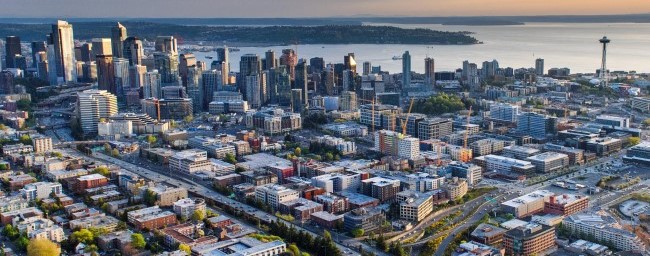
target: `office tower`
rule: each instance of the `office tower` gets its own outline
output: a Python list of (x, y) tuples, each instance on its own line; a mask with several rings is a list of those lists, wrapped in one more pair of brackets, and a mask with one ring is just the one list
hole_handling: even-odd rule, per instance
[[(244, 96), (246, 97), (249, 95), (246, 91), (247, 87), (245, 81), (246, 81), (246, 77), (252, 75), (261, 73), (261, 61), (258, 55), (252, 54), (246, 54), (241, 57), (240, 64), (240, 68), (238, 80), (239, 88)], [(243, 100), (249, 100), (247, 97)]]
[(343, 92), (353, 90), (355, 89), (355, 72), (347, 69), (343, 71), (342, 76), (342, 83), (341, 90), (339, 91)]
[(494, 61), (485, 61), (483, 62), (482, 71), (482, 77), (485, 78), (493, 78), (497, 73), (498, 68), (499, 70), (499, 64), (497, 60), (492, 60)]
[(308, 106), (308, 68), (306, 62), (306, 60), (302, 59), (301, 59), (297, 65), (295, 70), (296, 74), (294, 86), (294, 88), (299, 89), (303, 92), (303, 96), (300, 98), (302, 98), (304, 102), (304, 106)]
[(412, 138), (408, 137), (398, 141), (398, 156), (401, 157), (408, 159), (412, 159), (420, 155), (420, 151), (419, 144), (420, 140), (417, 138)]
[(83, 43), (79, 48), (79, 55), (76, 55), (76, 56), (80, 62), (85, 62), (94, 61), (94, 57), (97, 55), (93, 53), (93, 44), (91, 43)]
[(115, 82), (116, 94), (119, 99), (123, 100), (126, 93), (131, 87), (130, 77), (129, 70), (129, 63), (128, 59), (124, 58), (114, 58), (113, 60), (115, 76), (114, 81)]
[(99, 90), (104, 90), (116, 95), (117, 90), (115, 86), (115, 73), (112, 55), (97, 55), (96, 58), (98, 85)]
[(184, 87), (180, 86), (165, 86), (167, 87), (162, 87), (161, 90), (162, 99), (180, 99), (187, 98), (187, 94)]
[(21, 47), (20, 38), (16, 36), (8, 36), (7, 38), (6, 36), (5, 49), (5, 68), (16, 68), (15, 61), (15, 56), (18, 55), (22, 55)]
[(356, 92), (352, 91), (346, 91), (346, 92), (341, 93), (339, 106), (341, 111), (355, 111), (358, 109)]
[(204, 71), (202, 74), (203, 99), (203, 110), (209, 110), (209, 104), (212, 100), (215, 91), (223, 85), (221, 84), (222, 78), (222, 74), (220, 70), (211, 69), (213, 70)]
[(535, 62), (535, 71), (536, 75), (541, 76), (545, 75), (544, 74), (544, 59), (540, 58), (537, 58)]
[(128, 59), (131, 66), (142, 65), (142, 58), (144, 55), (144, 50), (143, 45), (141, 40), (136, 37), (129, 37), (124, 40), (122, 50), (123, 48), (123, 57)]
[(136, 65), (134, 66), (130, 66), (129, 69), (129, 76), (130, 76), (129, 80), (131, 83), (131, 88), (137, 90), (144, 86), (145, 82), (145, 75), (147, 71), (147, 70), (146, 66)]
[(47, 50), (47, 46), (45, 42), (43, 41), (34, 41), (32, 42), (31, 43), (31, 48), (32, 54), (31, 52), (32, 60), (32, 66), (33, 68), (37, 68), (38, 65), (37, 56), (39, 52), (46, 52)]
[(261, 73), (255, 73), (245, 77), (246, 94), (246, 98), (251, 108), (257, 108), (261, 107), (261, 87), (260, 89), (261, 81)]
[(85, 135), (96, 134), (98, 123), (102, 118), (108, 118), (118, 113), (117, 101), (116, 96), (104, 90), (87, 90), (82, 92), (77, 92), (77, 116), (82, 130)]
[(48, 80), (48, 66), (47, 51), (41, 51), (36, 54), (36, 58), (34, 60), (36, 63), (36, 67), (39, 79), (46, 81)]
[(291, 76), (289, 72), (289, 67), (281, 65), (277, 68), (276, 77), (277, 99), (277, 103), (282, 106), (289, 106), (291, 103)]
[(145, 73), (144, 79), (143, 94), (143, 98), (161, 98), (161, 76), (158, 70), (153, 70), (153, 71)]
[(52, 25), (52, 34), (51, 36), (54, 48), (54, 60), (52, 65), (56, 66), (56, 76), (64, 82), (76, 82), (77, 77), (74, 44), (73, 29), (72, 25), (65, 21), (58, 20), (57, 23)]
[(160, 52), (173, 54), (177, 55), (178, 54), (177, 47), (177, 40), (172, 36), (159, 36), (156, 38), (155, 45), (155, 51)]
[(518, 116), (517, 121), (517, 133), (530, 136), (537, 140), (543, 140), (546, 138), (547, 134), (551, 134), (557, 132), (557, 118), (535, 113), (529, 112), (525, 112)]
[(280, 58), (280, 65), (283, 65), (287, 67), (287, 72), (289, 73), (291, 80), (295, 80), (295, 67), (297, 64), (298, 60), (297, 53), (292, 49), (283, 49), (282, 51), (282, 55)]
[(81, 82), (89, 83), (93, 83), (97, 81), (97, 66), (96, 61), (87, 61), (89, 62), (78, 62), (78, 64), (80, 63), (81, 65), (81, 74), (78, 79)]
[(357, 64), (356, 62), (354, 53), (348, 53), (348, 55), (344, 56), (344, 62), (345, 70), (349, 70), (356, 74), (357, 70), (356, 68)]
[(23, 70), (26, 70), (27, 68), (27, 61), (24, 55), (15, 55), (14, 58), (14, 64), (15, 68)]
[(277, 86), (276, 79), (277, 67), (272, 69), (266, 70), (263, 72), (265, 76), (267, 79), (265, 87), (265, 92), (263, 96), (262, 100), (264, 104), (268, 103), (273, 104), (277, 104)]
[(12, 72), (8, 71), (1, 71), (0, 74), (0, 94), (13, 94), (14, 92), (14, 76)]
[(343, 73), (346, 69), (345, 68), (345, 64), (343, 63), (336, 63), (332, 66), (334, 66), (334, 79), (335, 77), (334, 84), (335, 84), (337, 93), (342, 91), (344, 90), (343, 85)]
[(402, 88), (409, 87), (411, 83), (411, 57), (409, 51), (406, 51), (402, 56)]
[(196, 67), (196, 58), (194, 54), (188, 53), (184, 54), (180, 54), (179, 68), (179, 74), (181, 78), (182, 85), (186, 87), (187, 87), (188, 73), (189, 68), (194, 67)]
[(606, 37), (606, 36), (599, 40), (599, 42), (603, 45), (602, 52), (602, 58), (601, 67), (599, 73), (599, 78), (601, 81), (601, 86), (603, 86), (608, 87), (609, 81), (609, 72), (607, 69), (606, 61), (607, 53), (607, 45), (612, 41)]
[(513, 105), (504, 103), (496, 103), (490, 105), (490, 112), (489, 119), (492, 121), (504, 123), (515, 123), (520, 113), (520, 106)]
[(328, 64), (325, 68), (322, 74), (322, 82), (321, 89), (320, 91), (325, 94), (330, 96), (337, 95), (338, 93), (338, 89), (336, 85), (336, 81), (334, 69), (334, 65)]
[(225, 46), (224, 47), (216, 49), (217, 57), (217, 61), (225, 62), (228, 66), (229, 64), (229, 48)]
[(467, 85), (473, 90), (476, 90), (480, 85), (480, 80), (478, 74), (478, 67), (475, 63), (471, 63), (468, 61), (464, 61), (463, 64), (463, 68), (461, 73), (462, 79), (465, 83)]
[(268, 50), (265, 54), (264, 66), (264, 70), (266, 70), (277, 67), (276, 56), (274, 51), (272, 50)]
[(292, 112), (296, 113), (300, 113), (302, 111), (303, 107), (304, 106), (302, 97), (303, 97), (302, 89), (292, 89), (291, 92), (291, 106)]
[(48, 79), (47, 79), (51, 86), (52, 85), (56, 85), (58, 82), (58, 75), (56, 61), (56, 50), (54, 44), (54, 40), (52, 35), (51, 33), (46, 36), (47, 49), (48, 71)]
[(363, 62), (363, 71), (362, 75), (367, 75), (371, 73), (372, 65), (371, 67), (371, 62), (367, 61), (365, 62)]
[(425, 65), (425, 84), (429, 86), (433, 89), (433, 87), (435, 84), (435, 60), (432, 58), (428, 57), (424, 59)]
[(99, 55), (112, 55), (115, 59), (117, 55), (113, 55), (112, 45), (111, 43), (111, 39), (107, 38), (95, 38), (93, 39), (92, 40), (92, 49), (91, 47), (93, 57)]
[(127, 32), (126, 28), (122, 24), (118, 22), (115, 26), (111, 28), (111, 35), (110, 42), (112, 46), (111, 49), (112, 55), (116, 58), (129, 58), (124, 56), (124, 44), (123, 42), (126, 40), (127, 36)]
[[(154, 66), (158, 71), (160, 73), (162, 86), (169, 86), (178, 85), (179, 81), (178, 59), (178, 55), (174, 54), (171, 52), (163, 52), (159, 51), (154, 53)], [(166, 44), (162, 44), (163, 46), (168, 45)]]
[(186, 83), (185, 85), (188, 96), (192, 101), (193, 106), (193, 110), (197, 113), (201, 112), (203, 108), (204, 102), (203, 88), (201, 79), (203, 70), (196, 65), (194, 66), (190, 66), (187, 70)]
[(323, 58), (319, 57), (315, 57), (310, 59), (310, 74), (319, 73), (323, 72), (325, 67), (325, 63)]

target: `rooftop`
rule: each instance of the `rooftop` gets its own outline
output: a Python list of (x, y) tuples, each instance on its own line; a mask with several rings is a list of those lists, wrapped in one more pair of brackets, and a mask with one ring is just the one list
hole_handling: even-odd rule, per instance
[(523, 204), (527, 204), (534, 201), (539, 200), (544, 200), (544, 198), (549, 197), (554, 195), (554, 193), (550, 191), (546, 190), (539, 190), (530, 193), (510, 200), (502, 203), (502, 205), (504, 205), (516, 208)]

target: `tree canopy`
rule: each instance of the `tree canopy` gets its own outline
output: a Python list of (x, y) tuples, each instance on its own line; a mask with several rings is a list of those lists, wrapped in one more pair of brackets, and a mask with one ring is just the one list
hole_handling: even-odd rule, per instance
[(146, 244), (146, 242), (143, 235), (138, 233), (135, 233), (131, 235), (131, 244), (134, 248), (141, 249), (145, 248)]
[(35, 238), (37, 239), (32, 239), (29, 243), (27, 247), (27, 256), (57, 256), (61, 254), (61, 248), (55, 243), (47, 239), (41, 238)]
[(455, 112), (466, 108), (465, 103), (461, 99), (461, 98), (455, 95), (450, 95), (442, 93), (437, 95), (433, 96), (426, 100), (421, 100), (414, 104), (412, 112), (420, 113), (425, 114), (436, 115)]

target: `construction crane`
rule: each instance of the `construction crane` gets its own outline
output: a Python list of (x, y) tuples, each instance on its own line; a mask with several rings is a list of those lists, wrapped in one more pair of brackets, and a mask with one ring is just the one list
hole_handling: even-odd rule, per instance
[(467, 144), (468, 140), (468, 136), (470, 132), (470, 119), (472, 111), (472, 106), (470, 106), (467, 116), (466, 131), (464, 135), (463, 144), (463, 148), (461, 149), (461, 153), (460, 158), (462, 162), (468, 162), (472, 159), (471, 153), (471, 149), (469, 149)]
[(411, 98), (410, 103), (410, 105), (408, 111), (406, 115), (406, 117), (405, 121), (401, 124), (402, 126), (402, 134), (406, 135), (407, 126), (412, 109), (414, 102), (414, 98)]
[(373, 100), (359, 99), (357, 100), (359, 101), (366, 102), (370, 102), (371, 104), (371, 112), (372, 110), (371, 116), (372, 132), (374, 135), (375, 129), (375, 106), (376, 104), (380, 104), (378, 99), (376, 98), (371, 99)]

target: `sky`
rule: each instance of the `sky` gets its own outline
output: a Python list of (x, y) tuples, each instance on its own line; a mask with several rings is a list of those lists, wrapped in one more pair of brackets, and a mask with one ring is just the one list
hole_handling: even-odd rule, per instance
[(131, 18), (135, 17), (146, 18), (154, 17), (159, 18), (172, 17), (189, 18), (264, 17), (325, 17), (348, 16), (485, 16), (538, 15), (576, 15), (599, 14), (627, 14), (650, 13), (650, 1), (646, 0), (1, 0), (0, 17), (9, 18), (23, 17), (44, 18), (101, 18), (122, 17)]

